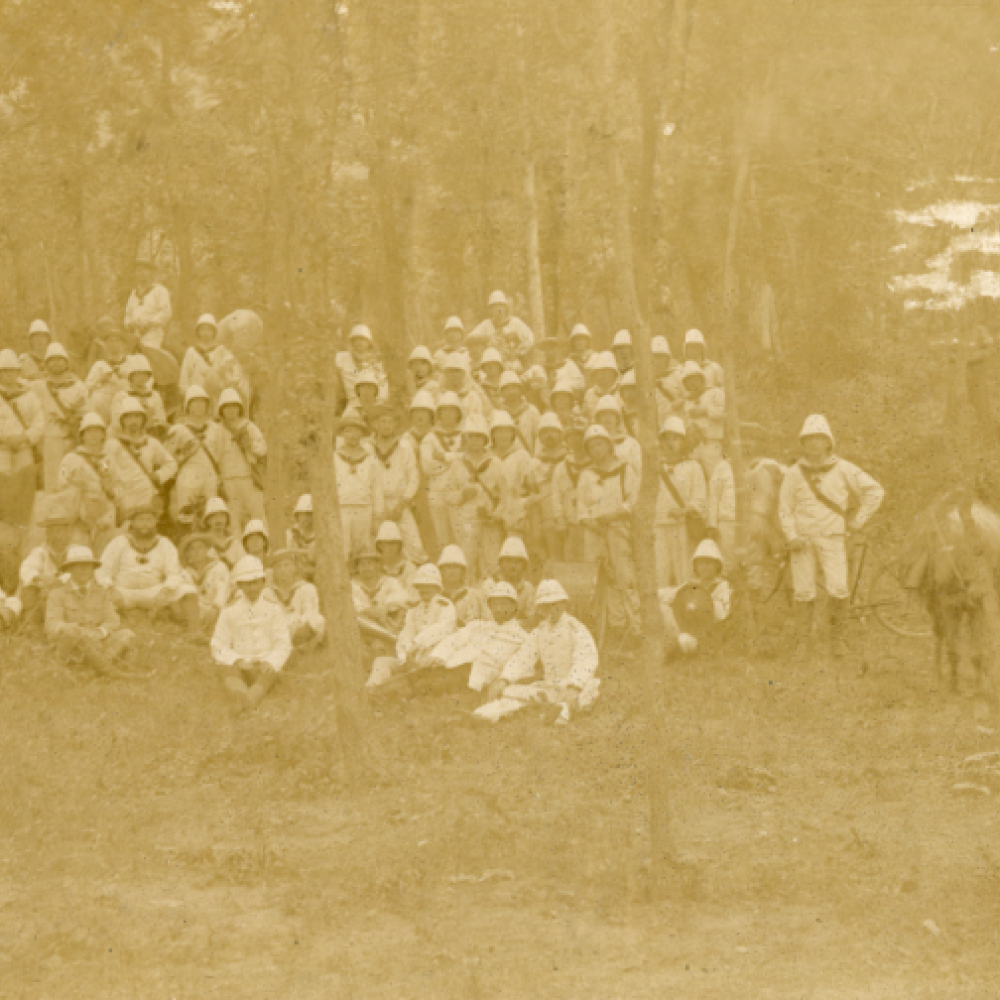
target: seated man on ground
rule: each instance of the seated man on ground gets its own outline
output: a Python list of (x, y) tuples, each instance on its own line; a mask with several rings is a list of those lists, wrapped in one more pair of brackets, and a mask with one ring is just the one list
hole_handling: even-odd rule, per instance
[(693, 579), (679, 587), (664, 587), (658, 593), (668, 644), (668, 652), (679, 648), (682, 653), (691, 654), (700, 649), (709, 651), (720, 646), (725, 636), (725, 623), (729, 620), (731, 607), (731, 587), (723, 572), (723, 559), (717, 544), (711, 538), (699, 542), (692, 559)]
[(242, 543), (245, 554), (255, 556), (264, 563), (268, 556), (270, 545), (269, 534), (263, 521), (258, 519), (251, 519), (245, 526), (242, 537)]
[(454, 606), (456, 614), (456, 627), (460, 628), (472, 621), (487, 619), (488, 612), (482, 593), (478, 588), (469, 586), (467, 582), (468, 569), (466, 555), (459, 545), (452, 544), (445, 547), (437, 561), (442, 581), (444, 596)]
[(391, 655), (398, 635), (403, 627), (406, 608), (413, 602), (403, 585), (395, 578), (384, 573), (380, 556), (373, 548), (360, 551), (355, 560), (355, 576), (352, 582), (352, 596), (363, 642), (372, 656)]
[(275, 684), (292, 651), (286, 615), (278, 603), (263, 597), (266, 582), (263, 565), (256, 557), (246, 556), (234, 567), (232, 578), (240, 596), (220, 613), (211, 642), (211, 650), (226, 689), (232, 694), (240, 709), (255, 709)]
[(412, 585), (419, 597), (419, 603), (407, 611), (404, 625), (396, 641), (396, 656), (379, 656), (375, 658), (367, 687), (377, 687), (387, 684), (393, 677), (430, 666), (433, 649), (445, 637), (455, 631), (456, 618), (454, 605), (442, 595), (441, 573), (435, 565), (428, 563), (418, 569), (413, 578)]
[(471, 666), (467, 686), (478, 693), (491, 684), (499, 677), (504, 666), (529, 637), (518, 619), (518, 595), (513, 586), (506, 582), (498, 582), (488, 592), (487, 601), (491, 619), (472, 622), (444, 639), (432, 651), (430, 665), (452, 670)]
[(394, 579), (405, 589), (409, 588), (413, 576), (417, 567), (403, 556), (403, 538), (399, 527), (394, 521), (384, 521), (379, 528), (376, 539), (375, 547), (381, 559), (381, 566), (383, 574)]
[(126, 611), (142, 610), (149, 613), (151, 621), (164, 611), (185, 625), (189, 634), (196, 637), (202, 627), (197, 588), (184, 577), (175, 545), (157, 532), (158, 510), (151, 505), (131, 511), (127, 533), (113, 539), (103, 551), (98, 579), (101, 583), (114, 589), (114, 600), (119, 608)]
[[(597, 696), (600, 682), (595, 677), (598, 665), (598, 650), (587, 627), (568, 613), (568, 596), (557, 580), (542, 580), (537, 589), (536, 606), (543, 620), (503, 668), (499, 678), (490, 685), (486, 702), (473, 716), (494, 722), (533, 703), (548, 704), (558, 709), (557, 723), (564, 724), (569, 721), (571, 713), (591, 707)], [(542, 668), (542, 679), (534, 680), (539, 663)]]
[(179, 546), (179, 554), (185, 581), (197, 590), (199, 617), (202, 629), (208, 632), (213, 630), (219, 614), (229, 601), (231, 591), (230, 570), (215, 554), (210, 536), (202, 534), (195, 534), (184, 537)]
[(26, 620), (26, 626), (31, 628), (37, 625), (37, 632), (44, 626), (45, 610), (49, 593), (61, 582), (61, 566), (70, 543), (73, 527), (73, 519), (58, 512), (50, 512), (43, 521), (45, 541), (30, 552), (21, 565), (19, 575), (20, 584), (18, 594)]
[(274, 601), (284, 610), (293, 647), (296, 651), (307, 653), (317, 648), (325, 637), (326, 621), (320, 610), (319, 596), (315, 585), (301, 578), (300, 569), (303, 557), (296, 549), (281, 549), (270, 559), (272, 581), (265, 591), (265, 597)]
[(215, 553), (230, 570), (246, 554), (240, 539), (232, 530), (232, 518), (226, 502), (218, 497), (212, 497), (206, 504), (204, 515), (205, 530), (211, 540), (212, 547)]
[(304, 494), (298, 498), (293, 513), (294, 525), (286, 530), (286, 547), (301, 550), (306, 554), (306, 578), (312, 580), (315, 568), (315, 548), (314, 517), (312, 495)]
[(47, 598), (45, 624), (46, 635), (55, 645), (58, 658), (68, 665), (87, 667), (98, 674), (106, 674), (112, 671), (116, 662), (125, 659), (130, 652), (134, 636), (132, 632), (122, 627), (111, 592), (95, 578), (95, 572), (101, 564), (86, 546), (70, 546), (59, 570), (68, 575), (68, 579), (53, 588)]

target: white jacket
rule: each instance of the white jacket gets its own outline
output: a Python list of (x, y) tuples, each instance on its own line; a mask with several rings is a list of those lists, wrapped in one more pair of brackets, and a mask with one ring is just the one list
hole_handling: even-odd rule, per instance
[(534, 676), (537, 662), (542, 662), (545, 683), (561, 686), (573, 686), (582, 690), (595, 676), (598, 665), (598, 651), (589, 630), (577, 619), (564, 613), (554, 625), (548, 619), (534, 629), (516, 654), (509, 659), (502, 672), (502, 678), (511, 683), (531, 680)]
[(842, 511), (849, 511), (851, 519), (848, 524), (844, 517), (830, 509), (816, 497), (805, 477), (810, 468), (799, 462), (788, 469), (779, 496), (779, 517), (782, 530), (787, 540), (792, 541), (801, 536), (836, 536), (846, 534), (847, 530), (856, 531), (865, 525), (879, 508), (884, 498), (884, 488), (858, 466), (834, 456), (819, 473), (812, 476), (818, 491)]
[(667, 486), (663, 483), (663, 476), (668, 475), (685, 504), (705, 516), (707, 505), (707, 491), (704, 473), (701, 465), (693, 459), (685, 459), (672, 466), (662, 462), (658, 470), (658, 492), (656, 506), (655, 523), (659, 525), (678, 522), (685, 519), (679, 513), (680, 509)]
[(280, 606), (262, 595), (252, 605), (241, 592), (236, 602), (221, 610), (211, 642), (212, 655), (216, 663), (230, 667), (240, 660), (265, 662), (274, 672), (279, 672), (287, 661), (292, 651), (286, 615)]

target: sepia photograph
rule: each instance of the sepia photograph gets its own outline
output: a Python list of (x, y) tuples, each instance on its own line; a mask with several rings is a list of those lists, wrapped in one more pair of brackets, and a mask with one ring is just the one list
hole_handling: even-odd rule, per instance
[(0, 1000), (997, 1000), (1000, 993), (1000, 308), (1000, 3), (987, 0), (0, 0)]

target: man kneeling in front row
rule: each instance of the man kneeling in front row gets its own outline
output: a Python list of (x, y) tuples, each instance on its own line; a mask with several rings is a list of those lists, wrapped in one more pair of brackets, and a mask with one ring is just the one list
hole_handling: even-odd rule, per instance
[(232, 581), (239, 591), (238, 599), (220, 612), (211, 644), (212, 653), (226, 688), (235, 698), (240, 708), (255, 709), (275, 684), (292, 651), (286, 614), (279, 604), (263, 595), (266, 583), (263, 565), (255, 556), (245, 556), (236, 563), (232, 575)]
[(70, 546), (59, 569), (69, 576), (68, 581), (56, 585), (50, 592), (47, 599), (45, 625), (46, 635), (54, 642), (58, 657), (68, 665), (88, 667), (98, 674), (106, 674), (112, 671), (115, 663), (127, 656), (134, 638), (132, 631), (123, 629), (110, 591), (95, 579), (95, 572), (100, 563), (86, 546)]

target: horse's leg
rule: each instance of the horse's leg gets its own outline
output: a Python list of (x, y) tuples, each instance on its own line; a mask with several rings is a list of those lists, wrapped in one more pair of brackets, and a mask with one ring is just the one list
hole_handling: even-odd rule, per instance
[(985, 636), (985, 613), (981, 603), (977, 602), (969, 608), (969, 637), (971, 652), (971, 661), (974, 668), (976, 681), (976, 690), (980, 693), (985, 693), (985, 678), (983, 668), (983, 664)]

